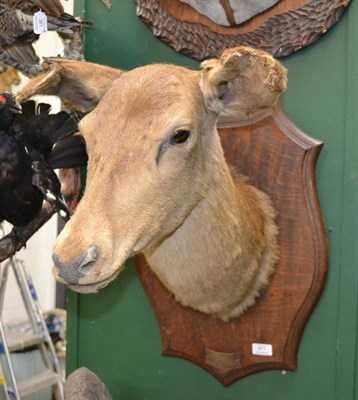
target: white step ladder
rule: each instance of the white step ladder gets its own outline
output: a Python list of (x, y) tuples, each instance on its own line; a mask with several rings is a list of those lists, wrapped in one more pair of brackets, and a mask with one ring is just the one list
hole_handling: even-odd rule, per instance
[[(24, 263), (15, 256), (3, 265), (0, 265), (1, 278), (0, 285), (0, 353), (2, 353), (0, 365), (0, 400), (19, 400), (26, 396), (40, 391), (51, 386), (54, 400), (63, 400), (63, 386), (64, 382), (55, 349), (46, 325), (34, 286), (31, 278)], [(10, 267), (12, 267), (23, 301), (29, 320), (32, 329), (32, 333), (24, 332), (5, 332), (3, 327), (2, 316), (2, 312), (5, 295), (6, 284)], [(14, 351), (23, 350), (32, 346), (36, 346), (40, 351), (45, 368), (45, 371), (30, 378), (24, 381), (17, 382), (10, 355)]]

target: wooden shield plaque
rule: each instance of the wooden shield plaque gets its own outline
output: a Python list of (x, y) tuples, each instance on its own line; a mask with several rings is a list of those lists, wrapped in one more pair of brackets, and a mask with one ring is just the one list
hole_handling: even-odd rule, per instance
[(281, 0), (273, 3), (273, 5), (242, 23), (236, 25), (233, 10), (235, 1), (238, 7), (247, 7), (246, 0), (218, 0), (210, 1), (206, 7), (221, 7), (231, 25), (223, 26), (199, 12), (194, 8), (180, 0), (134, 0), (137, 6), (137, 14), (148, 27), (152, 30), (153, 34), (177, 51), (199, 60), (218, 57), (225, 49), (243, 45), (250, 46), (264, 50), (277, 58), (288, 55), (301, 49), (316, 41), (337, 22), (349, 4), (351, 0)]
[(242, 173), (248, 176), (252, 184), (269, 194), (278, 213), (280, 257), (279, 263), (268, 287), (254, 305), (240, 317), (229, 322), (225, 322), (183, 306), (166, 290), (146, 264), (143, 255), (137, 258), (139, 277), (154, 309), (161, 333), (163, 354), (184, 358), (197, 364), (209, 372), (226, 386), (245, 376), (264, 370), (272, 369), (295, 370), (298, 345), (305, 325), (324, 287), (327, 270), (327, 240), (316, 191), (314, 173), (316, 161), (322, 147), (322, 143), (308, 137), (292, 124), (278, 105), (272, 112), (254, 123), (241, 126), (230, 123), (220, 127), (220, 134), (228, 162), (233, 165)]

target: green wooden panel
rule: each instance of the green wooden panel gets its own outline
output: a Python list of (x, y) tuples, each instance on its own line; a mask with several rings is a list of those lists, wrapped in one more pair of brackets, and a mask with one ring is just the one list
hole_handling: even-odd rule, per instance
[[(340, 351), (337, 356), (338, 371), (337, 378), (337, 398), (350, 398), (347, 389), (347, 378), (354, 383), (354, 393), (353, 398), (358, 399), (358, 309), (357, 305), (358, 281), (357, 277), (358, 263), (358, 225), (357, 221), (358, 207), (358, 115), (357, 111), (358, 99), (358, 51), (357, 47), (358, 27), (356, 18), (357, 14), (352, 11), (349, 15), (349, 26), (347, 46), (346, 102), (346, 125), (344, 142), (345, 148), (343, 186), (344, 184), (342, 213), (343, 225), (341, 241), (341, 265), (342, 269), (341, 278), (341, 288), (339, 310), (339, 327), (338, 344)], [(357, 10), (357, 4), (354, 4), (354, 10)], [(354, 309), (356, 314), (354, 319)], [(353, 358), (355, 354), (355, 364)]]
[[(330, 250), (330, 267), (326, 288), (304, 332), (299, 351), (297, 372), (284, 374), (279, 371), (271, 371), (253, 375), (225, 388), (207, 373), (189, 362), (160, 355), (160, 338), (154, 314), (135, 274), (133, 262), (129, 262), (121, 277), (96, 295), (80, 295), (68, 293), (68, 372), (80, 366), (86, 366), (96, 372), (108, 386), (115, 399), (138, 400), (260, 400), (354, 400), (358, 361), (357, 346), (357, 287), (358, 277), (357, 258), (357, 202), (358, 88), (357, 70), (358, 58), (356, 45), (358, 38), (358, 3), (354, 1), (340, 22), (317, 43), (283, 60), (289, 71), (289, 87), (282, 100), (284, 108), (294, 122), (308, 134), (324, 141), (325, 145), (317, 167), (318, 190), (328, 229)], [(94, 22), (94, 27), (86, 31), (85, 42), (86, 56), (88, 60), (128, 69), (154, 62), (169, 62), (197, 69), (197, 61), (178, 54), (154, 37), (136, 15), (133, 0), (116, 0), (110, 11), (98, 0), (76, 1), (77, 13)]]

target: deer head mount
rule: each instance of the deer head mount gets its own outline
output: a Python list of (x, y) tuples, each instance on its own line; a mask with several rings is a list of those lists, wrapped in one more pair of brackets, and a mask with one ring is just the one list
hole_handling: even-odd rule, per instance
[(265, 112), (273, 106), (286, 85), (286, 72), (283, 66), (266, 53), (247, 47), (226, 50), (220, 59), (205, 61), (200, 72), (172, 65), (150, 65), (125, 72), (89, 63), (69, 62), (58, 60), (49, 60), (53, 67), (46, 74), (35, 79), (22, 92), (21, 99), (36, 93), (57, 94), (84, 111), (93, 110), (80, 122), (80, 131), (85, 139), (89, 158), (86, 191), (75, 213), (60, 235), (54, 249), (54, 273), (57, 279), (79, 292), (87, 293), (95, 292), (109, 284), (123, 270), (126, 259), (140, 252), (144, 254), (152, 270), (180, 303), (202, 312), (215, 315), (224, 320), (239, 316), (246, 308), (253, 304), (261, 289), (266, 285), (278, 258), (277, 231), (274, 212), (269, 198), (227, 165), (216, 129), (217, 120), (247, 120)]

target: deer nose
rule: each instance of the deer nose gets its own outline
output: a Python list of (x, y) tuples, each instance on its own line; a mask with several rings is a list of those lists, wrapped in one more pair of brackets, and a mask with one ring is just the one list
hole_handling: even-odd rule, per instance
[(57, 254), (53, 254), (53, 260), (58, 270), (58, 274), (67, 284), (74, 285), (78, 285), (80, 279), (87, 275), (94, 267), (99, 256), (99, 249), (95, 246), (91, 246), (83, 253), (78, 256), (74, 259), (70, 261), (65, 263), (61, 259)]

